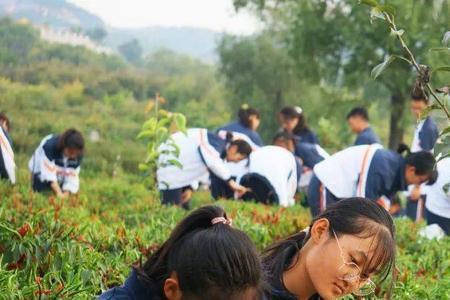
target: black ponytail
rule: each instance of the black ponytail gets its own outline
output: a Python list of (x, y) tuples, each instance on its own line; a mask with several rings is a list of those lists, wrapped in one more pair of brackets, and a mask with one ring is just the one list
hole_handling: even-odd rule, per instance
[(400, 155), (404, 155), (406, 152), (406, 155), (409, 155), (411, 152), (410, 148), (406, 144), (402, 143), (397, 147), (397, 153), (402, 154)]
[(251, 288), (259, 290), (261, 283), (261, 267), (255, 246), (244, 232), (233, 228), (229, 225), (220, 223), (213, 226), (212, 220), (218, 217), (228, 218), (223, 209), (217, 206), (205, 206), (194, 211), (180, 222), (172, 232), (169, 238), (155, 253), (150, 256), (144, 266), (138, 269), (139, 278), (141, 282), (156, 285), (163, 300), (164, 298), (163, 286), (166, 279), (170, 277), (172, 272), (176, 272), (180, 287), (184, 295), (192, 295), (202, 299), (229, 299)]
[[(330, 224), (330, 236), (332, 236), (332, 229), (338, 235), (346, 234), (355, 235), (363, 238), (370, 237), (374, 237), (379, 244), (375, 249), (371, 261), (367, 262), (363, 271), (373, 272), (375, 270), (379, 270), (379, 266), (383, 267), (380, 271), (382, 280), (385, 280), (387, 276), (393, 269), (395, 258), (395, 227), (392, 218), (386, 210), (372, 201), (364, 198), (348, 198), (340, 201), (330, 206), (321, 214), (312, 221), (309, 228), (311, 228), (317, 220), (324, 218), (328, 220)], [(264, 269), (271, 288), (280, 289), (284, 290), (283, 277), (283, 273), (291, 268), (299, 257), (298, 253), (310, 238), (309, 230), (304, 230), (289, 237), (269, 247), (263, 251), (262, 260)]]
[(259, 111), (254, 108), (250, 107), (246, 104), (243, 104), (240, 109), (238, 113), (238, 118), (240, 123), (244, 126), (248, 128), (251, 128), (251, 121), (250, 117), (252, 116), (256, 116), (259, 120), (260, 116)]

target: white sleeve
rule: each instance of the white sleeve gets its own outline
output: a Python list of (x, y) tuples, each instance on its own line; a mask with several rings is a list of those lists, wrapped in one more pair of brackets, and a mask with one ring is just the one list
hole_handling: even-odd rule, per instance
[(224, 161), (220, 158), (220, 154), (210, 145), (206, 143), (202, 143), (199, 147), (199, 150), (203, 160), (209, 170), (221, 179), (227, 182), (231, 177), (231, 172), (227, 167)]
[(62, 189), (63, 191), (67, 191), (73, 194), (77, 193), (79, 189), (79, 179), (80, 167), (79, 167), (75, 169), (68, 169)]
[(50, 161), (44, 153), (39, 157), (35, 158), (40, 161), (36, 162), (41, 166), (39, 167), (40, 173), (40, 177), (41, 181), (53, 182), (57, 182), (57, 167), (54, 162), (55, 161)]

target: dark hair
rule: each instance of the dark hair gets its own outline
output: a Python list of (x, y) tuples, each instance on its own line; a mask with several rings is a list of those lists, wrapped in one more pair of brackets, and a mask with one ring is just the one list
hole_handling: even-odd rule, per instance
[[(371, 273), (375, 270), (381, 274), (381, 280), (384, 281), (392, 270), (395, 264), (395, 226), (391, 217), (387, 211), (373, 201), (363, 198), (359, 198), (355, 197), (342, 200), (330, 206), (312, 221), (310, 227), (310, 229), (317, 220), (324, 218), (328, 220), (330, 224), (330, 229), (329, 236), (333, 236), (332, 229), (339, 236), (344, 234), (355, 235), (363, 238), (372, 237), (381, 244), (374, 248), (374, 253), (370, 261), (366, 262), (362, 270), (363, 273)], [(293, 259), (299, 259), (297, 254), (310, 238), (310, 233), (305, 231), (301, 231), (267, 248), (263, 253), (262, 259), (263, 267), (266, 272), (268, 278), (269, 284), (276, 288), (285, 288), (282, 279), (283, 273), (291, 268), (294, 263)], [(384, 267), (378, 270), (378, 266)]]
[(298, 122), (296, 126), (293, 131), (294, 134), (299, 134), (309, 132), (311, 131), (308, 126), (303, 111), (300, 107), (296, 106), (285, 106), (287, 107), (282, 108), (279, 113), (282, 117), (289, 119), (298, 119)]
[(415, 167), (415, 174), (420, 175), (428, 175), (429, 179), (427, 185), (433, 185), (437, 179), (438, 175), (436, 168), (436, 162), (435, 158), (431, 152), (427, 151), (411, 152), (410, 148), (405, 144), (401, 143), (398, 147), (397, 151), (400, 155), (406, 153), (405, 164), (411, 166)]
[(228, 218), (223, 209), (217, 206), (205, 206), (195, 210), (181, 221), (172, 232), (169, 238), (155, 253), (150, 256), (142, 268), (137, 268), (141, 283), (155, 284), (164, 299), (163, 288), (165, 280), (170, 277), (172, 272), (176, 272), (180, 287), (184, 295), (198, 296), (202, 299), (230, 299), (237, 296), (249, 288), (254, 288), (259, 292), (262, 277), (261, 266), (255, 246), (245, 233), (230, 226), (222, 223), (212, 225), (212, 220), (217, 217)]
[(366, 121), (369, 121), (369, 116), (367, 110), (363, 107), (354, 107), (347, 115), (347, 120), (351, 118), (352, 117), (360, 117)]
[(292, 141), (295, 145), (296, 141), (296, 137), (291, 133), (284, 131), (280, 131), (273, 137), (272, 141), (273, 145), (276, 141), (280, 140), (287, 141)]
[(237, 152), (246, 156), (247, 157), (249, 156), (252, 151), (252, 148), (249, 143), (248, 143), (244, 140), (240, 139), (236, 139), (238, 140), (231, 141), (228, 147), (235, 146), (237, 147)]
[(74, 129), (68, 129), (59, 137), (58, 146), (58, 150), (61, 151), (66, 148), (78, 149), (79, 150), (84, 151), (85, 143), (84, 144), (84, 139), (82, 135), (78, 130)]
[(0, 121), (5, 121), (6, 123), (7, 128), (8, 126), (8, 131), (12, 130), (11, 129), (11, 126), (10, 121), (6, 114), (4, 112), (0, 112)]
[(250, 118), (252, 116), (256, 116), (259, 120), (260, 116), (260, 115), (257, 109), (247, 106), (249, 105), (243, 104), (238, 112), (238, 118), (240, 123), (246, 127), (249, 128), (251, 127), (251, 123)]
[(422, 84), (415, 84), (411, 92), (411, 101), (421, 101), (426, 103), (427, 105), (429, 102), (429, 94), (427, 90), (425, 90)]

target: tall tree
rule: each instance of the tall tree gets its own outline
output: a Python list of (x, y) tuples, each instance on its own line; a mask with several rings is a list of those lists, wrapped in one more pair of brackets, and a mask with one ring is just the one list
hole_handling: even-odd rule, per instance
[[(401, 54), (395, 39), (387, 40), (386, 36), (387, 30), (385, 24), (371, 24), (368, 15), (367, 7), (358, 5), (354, 0), (325, 1), (321, 0), (298, 1), (294, 0), (278, 1), (274, 0), (234, 0), (236, 9), (247, 8), (257, 12), (263, 20), (282, 36), (290, 55), (295, 61), (297, 71), (301, 77), (315, 82), (324, 81), (337, 86), (362, 87), (370, 81), (370, 70), (390, 54)], [(432, 0), (418, 0), (414, 1), (392, 0), (388, 3), (397, 8), (398, 13), (397, 24), (407, 29), (406, 40), (411, 45), (420, 63), (435, 59), (428, 49), (438, 47), (443, 35), (448, 29), (450, 14), (450, 1)], [(390, 94), (391, 111), (389, 147), (395, 148), (403, 138), (402, 122), (413, 78), (413, 71), (405, 64), (394, 62), (391, 68), (380, 77), (380, 88), (386, 89)]]

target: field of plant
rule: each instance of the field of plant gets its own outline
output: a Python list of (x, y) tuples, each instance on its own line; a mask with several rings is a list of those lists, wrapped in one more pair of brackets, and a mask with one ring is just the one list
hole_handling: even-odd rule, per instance
[[(133, 264), (139, 263), (165, 239), (174, 225), (186, 214), (182, 209), (162, 207), (151, 197), (137, 176), (124, 176), (113, 179), (84, 178), (81, 195), (65, 200), (58, 200), (51, 196), (33, 194), (26, 183), (13, 187), (0, 184), (2, 199), (0, 207), (0, 299), (92, 299), (102, 291), (123, 282)], [(398, 279), (395, 285), (394, 299), (450, 299), (450, 239), (428, 241), (418, 237), (418, 227), (406, 220), (398, 220)], [(309, 218), (308, 211), (300, 206), (288, 209), (228, 201), (223, 201), (216, 204), (223, 205), (234, 220), (234, 226), (247, 232), (257, 245), (260, 250), (273, 241), (308, 226)], [(198, 193), (194, 200), (194, 208), (211, 201), (206, 193)], [(25, 181), (26, 173), (21, 173), (21, 181)]]

